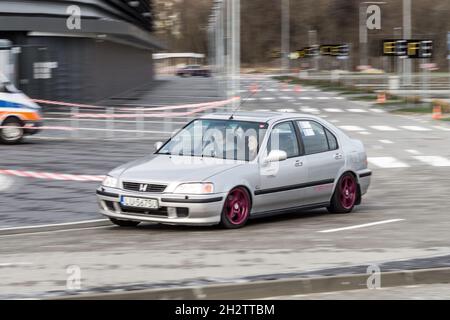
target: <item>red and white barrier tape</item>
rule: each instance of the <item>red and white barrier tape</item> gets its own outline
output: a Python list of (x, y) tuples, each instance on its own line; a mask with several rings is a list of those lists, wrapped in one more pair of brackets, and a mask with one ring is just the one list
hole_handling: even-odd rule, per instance
[(74, 114), (73, 117), (78, 118), (138, 118), (151, 118), (170, 117), (187, 116), (207, 110), (221, 107), (232, 102), (240, 99), (240, 97), (234, 97), (226, 100), (200, 104), (197, 104), (195, 109), (189, 111), (183, 112), (150, 113), (146, 113), (136, 114), (138, 113), (130, 114), (102, 114), (84, 113)]
[(28, 171), (16, 170), (0, 169), (0, 174), (29, 178), (33, 178), (47, 180), (73, 181), (86, 182), (97, 182), (102, 181), (106, 176), (94, 175), (80, 175), (68, 174), (56, 173), (42, 172)]
[[(155, 111), (166, 110), (185, 109), (198, 108), (217, 104), (221, 104), (220, 105), (229, 103), (240, 97), (235, 97), (226, 100), (214, 101), (207, 102), (201, 103), (180, 105), (170, 106), (160, 106), (154, 107), (150, 105), (146, 106), (144, 105), (139, 108), (120, 108), (116, 110), (131, 111)], [(104, 109), (111, 108), (113, 107), (90, 105), (86, 104), (70, 103), (58, 101), (45, 100), (39, 99), (31, 99), (36, 103), (46, 104), (50, 105), (61, 106), (75, 107), (82, 108), (89, 108)]]
[(87, 108), (99, 108), (104, 109), (108, 107), (104, 106), (99, 106), (83, 104), (70, 103), (57, 101), (44, 100), (36, 99), (32, 99), (33, 102), (38, 103), (46, 104), (51, 105), (55, 105), (72, 107)]
[(59, 126), (43, 126), (39, 127), (25, 126), (21, 127), (11, 126), (0, 126), (0, 129), (11, 128), (15, 128), (33, 130), (57, 130), (70, 131), (74, 131), (78, 129), (76, 128)]

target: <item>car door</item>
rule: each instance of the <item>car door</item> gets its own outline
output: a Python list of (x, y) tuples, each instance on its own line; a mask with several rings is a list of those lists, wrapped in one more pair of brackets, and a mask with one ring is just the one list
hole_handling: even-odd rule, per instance
[[(264, 212), (274, 210), (296, 207), (302, 204), (302, 199), (304, 199), (304, 192), (300, 186), (307, 178), (307, 172), (302, 151), (299, 144), (298, 134), (293, 121), (285, 121), (274, 125), (270, 133), (263, 156), (260, 160), (260, 184), (255, 191), (254, 202), (254, 212)], [(280, 150), (285, 151), (287, 155), (287, 159), (282, 161), (270, 163), (264, 163), (264, 158), (273, 150)]]
[(304, 189), (308, 204), (319, 204), (327, 202), (331, 199), (334, 183), (340, 170), (344, 165), (345, 161), (343, 154), (335, 134), (317, 121), (305, 119), (296, 121), (296, 124), (300, 134), (302, 147), (303, 147), (305, 156), (305, 161), (308, 165), (308, 187)]

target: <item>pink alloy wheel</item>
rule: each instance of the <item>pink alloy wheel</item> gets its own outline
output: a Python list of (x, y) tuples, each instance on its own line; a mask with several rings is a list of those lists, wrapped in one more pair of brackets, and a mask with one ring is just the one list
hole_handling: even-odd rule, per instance
[(250, 201), (249, 197), (247, 193), (244, 189), (240, 188), (236, 188), (231, 191), (227, 198), (225, 206), (225, 212), (229, 222), (235, 225), (238, 225), (245, 221), (249, 213)]
[(340, 199), (342, 207), (347, 210), (352, 208), (354, 206), (356, 198), (356, 183), (353, 177), (349, 175), (347, 175), (342, 179), (340, 187), (341, 191)]

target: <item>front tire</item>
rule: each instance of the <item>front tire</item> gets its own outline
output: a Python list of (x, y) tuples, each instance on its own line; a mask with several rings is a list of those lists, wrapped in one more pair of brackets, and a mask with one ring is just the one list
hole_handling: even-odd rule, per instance
[(0, 129), (0, 142), (4, 143), (5, 144), (15, 144), (19, 143), (23, 139), (24, 135), (23, 123), (18, 119), (14, 118), (10, 118), (5, 120), (1, 126), (7, 128), (4, 128)]
[(330, 213), (336, 213), (341, 214), (350, 213), (354, 208), (358, 195), (358, 188), (356, 179), (353, 174), (349, 173), (345, 173), (339, 180), (334, 193), (329, 207), (326, 207)]
[(110, 221), (114, 224), (121, 227), (135, 227), (141, 223), (136, 221), (121, 220), (113, 218), (110, 218)]
[(246, 223), (248, 219), (250, 214), (251, 204), (250, 196), (248, 192), (245, 188), (241, 187), (236, 187), (230, 191), (225, 201), (224, 207), (222, 211), (221, 217), (221, 221), (220, 225), (227, 229), (233, 229), (242, 228)]

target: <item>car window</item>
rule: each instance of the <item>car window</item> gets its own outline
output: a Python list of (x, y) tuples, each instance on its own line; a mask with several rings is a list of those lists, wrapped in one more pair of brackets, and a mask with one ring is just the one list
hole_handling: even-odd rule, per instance
[(336, 137), (327, 129), (325, 127), (325, 132), (327, 137), (329, 146), (329, 150), (336, 150), (338, 149), (338, 145)]
[(251, 161), (257, 156), (259, 149), (259, 143), (266, 134), (267, 124), (258, 122), (246, 121), (215, 119), (198, 119), (191, 122), (168, 141), (163, 146), (157, 153), (184, 156), (194, 156), (209, 157), (225, 159)]
[(285, 122), (275, 126), (272, 130), (269, 139), (267, 147), (267, 153), (273, 150), (281, 150), (286, 152), (288, 158), (298, 156), (299, 154), (299, 149), (298, 142), (294, 127), (292, 122)]
[(329, 151), (330, 150), (326, 133), (325, 132), (325, 128), (321, 125), (314, 121), (310, 121), (304, 120), (306, 121), (296, 121), (301, 134), (306, 155), (311, 154)]

